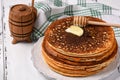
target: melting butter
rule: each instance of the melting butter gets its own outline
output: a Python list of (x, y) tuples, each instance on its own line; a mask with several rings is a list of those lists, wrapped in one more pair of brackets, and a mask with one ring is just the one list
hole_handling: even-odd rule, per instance
[(66, 32), (71, 33), (80, 37), (81, 36), (82, 36), (84, 32), (82, 28), (81, 27), (72, 25), (73, 26), (71, 26), (65, 30)]

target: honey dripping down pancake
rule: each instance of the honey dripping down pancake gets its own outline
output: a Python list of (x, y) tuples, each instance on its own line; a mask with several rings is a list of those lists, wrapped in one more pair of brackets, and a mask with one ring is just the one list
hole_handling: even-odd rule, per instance
[[(45, 36), (42, 45), (42, 52), (44, 59), (51, 69), (63, 75), (70, 76), (86, 76), (94, 74), (100, 71), (106, 67), (114, 60), (117, 53), (118, 48), (117, 43), (115, 38), (113, 29), (109, 26), (98, 26), (88, 25), (84, 27), (83, 26), (84, 33), (80, 36), (76, 36), (79, 34), (73, 34), (65, 31), (69, 28), (69, 27), (73, 25), (73, 19), (75, 17), (71, 16), (73, 17), (69, 17), (54, 21), (47, 29), (45, 33)], [(91, 21), (94, 21), (105, 22), (100, 19), (87, 16), (86, 17)], [(71, 30), (73, 28), (72, 26)]]

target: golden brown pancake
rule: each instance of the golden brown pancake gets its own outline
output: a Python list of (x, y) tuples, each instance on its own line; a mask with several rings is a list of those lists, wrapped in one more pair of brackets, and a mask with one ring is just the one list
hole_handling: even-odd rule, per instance
[[(115, 41), (115, 44), (113, 45), (113, 49), (112, 49), (106, 53), (104, 53), (105, 57), (98, 61), (96, 60), (95, 62), (95, 60), (91, 58), (91, 61), (83, 61), (85, 62), (81, 61), (77, 62), (74, 60), (72, 60), (72, 61), (65, 58), (58, 57), (51, 54), (53, 53), (49, 52), (51, 50), (49, 49), (47, 50), (48, 47), (45, 47), (44, 43), (43, 41), (43, 45), (42, 48), (45, 53), (50, 57), (55, 60), (62, 61), (60, 62), (67, 63), (68, 64), (77, 66), (78, 65), (85, 66), (94, 65), (99, 63), (100, 65), (103, 61), (104, 63), (106, 59), (107, 60), (112, 56), (116, 54), (117, 53), (113, 54), (112, 54), (115, 50), (116, 49), (116, 45), (117, 45)], [(85, 57), (87, 58), (83, 58), (87, 60), (88, 57)], [(105, 55), (108, 54), (110, 55)], [(69, 56), (68, 57), (69, 59)]]
[(116, 49), (113, 53), (114, 54), (110, 57), (111, 58), (107, 60), (100, 64), (98, 63), (97, 65), (83, 66), (75, 66), (67, 64), (61, 62), (61, 63), (55, 60), (52, 60), (54, 59), (49, 56), (43, 51), (43, 56), (45, 60), (50, 67), (50, 68), (59, 73), (63, 75), (70, 76), (88, 76), (94, 74), (95, 74), (103, 69), (113, 61), (116, 55), (117, 50), (117, 46)]
[[(111, 50), (111, 44), (112, 46), (115, 39), (114, 38), (114, 32), (112, 28), (107, 26), (98, 26), (88, 25), (85, 27), (84, 28), (84, 32), (83, 36), (80, 37), (70, 33), (67, 33), (65, 30), (72, 25), (73, 25), (73, 17), (68, 17), (70, 18), (66, 18), (58, 20), (57, 20), (51, 24), (48, 28), (45, 33), (45, 37), (47, 41), (49, 46), (58, 52), (59, 52), (65, 55), (78, 57), (85, 56), (85, 57), (88, 56), (93, 56), (100, 55), (105, 52), (107, 52), (110, 48)], [(99, 21), (103, 22), (103, 21), (97, 18), (90, 17), (86, 17), (89, 18), (91, 20), (95, 21)]]
[[(98, 26), (88, 25), (85, 27), (83, 27), (84, 33), (81, 37), (80, 35), (80, 37), (70, 33), (67, 33), (65, 30), (72, 25), (73, 25), (73, 17), (68, 17), (66, 18), (54, 21), (47, 29), (45, 33), (45, 36), (42, 45), (42, 52), (44, 59), (51, 69), (63, 75), (70, 76), (86, 76), (94, 74), (100, 71), (104, 68), (108, 66), (114, 59), (117, 53), (118, 48), (117, 43), (115, 38), (113, 29), (109, 26)], [(100, 19), (86, 16), (89, 20), (96, 21), (105, 22)]]
[[(83, 69), (83, 68), (94, 68), (94, 67), (96, 68), (96, 67), (102, 67), (100, 65), (102, 65), (102, 63), (104, 63), (112, 59), (112, 58), (114, 58), (117, 52), (118, 47), (116, 46), (114, 50), (110, 56), (108, 56), (106, 59), (99, 61), (98, 62), (96, 61), (96, 62), (92, 61), (91, 62), (89, 61), (89, 62), (82, 62), (82, 63), (79, 62), (79, 63), (74, 62), (74, 63), (70, 63), (69, 60), (66, 60), (66, 61), (56, 57), (54, 57), (47, 52), (44, 47), (42, 47), (42, 52), (44, 56), (48, 61), (54, 64), (57, 64), (58, 66), (60, 66), (60, 67), (64, 67), (64, 68), (70, 68), (70, 69)], [(76, 64), (75, 63), (76, 63)]]
[(67, 60), (66, 59), (70, 61), (80, 62), (93, 61), (99, 61), (107, 57), (112, 54), (112, 53), (116, 47), (116, 40), (112, 46), (112, 48), (107, 52), (105, 52), (105, 53), (98, 56), (94, 56), (90, 57), (91, 56), (87, 57), (77, 57), (69, 56), (62, 54), (58, 52), (53, 49), (45, 42), (47, 40), (44, 40), (43, 44), (45, 47), (48, 53), (57, 58), (62, 58), (63, 60)]
[[(81, 73), (70, 73), (70, 71), (72, 72), (74, 70), (67, 71), (65, 70), (67, 69), (61, 68), (56, 68), (48, 64), (52, 70), (56, 72), (65, 76), (76, 77), (80, 77), (78, 76), (82, 77), (87, 76), (94, 74), (95, 74), (100, 71), (102, 70), (102, 69), (94, 71), (95, 72), (91, 72), (87, 73), (89, 72), (78, 71)], [(104, 68), (104, 67), (103, 66), (103, 68)], [(61, 71), (61, 69), (62, 69), (62, 70)]]

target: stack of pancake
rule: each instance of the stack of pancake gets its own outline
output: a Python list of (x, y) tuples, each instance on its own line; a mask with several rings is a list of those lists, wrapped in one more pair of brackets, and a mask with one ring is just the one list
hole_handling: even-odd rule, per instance
[[(118, 50), (117, 44), (115, 38), (113, 29), (109, 26), (98, 26), (88, 25), (85, 27), (83, 27), (84, 33), (82, 36), (77, 36), (73, 34), (69, 33), (68, 34), (65, 30), (71, 26), (72, 24), (73, 26), (73, 18), (75, 17), (68, 17), (66, 18), (54, 21), (47, 29), (45, 33), (45, 36), (42, 45), (42, 52), (44, 59), (51, 69), (58, 73), (59, 73), (66, 76), (72, 76), (76, 77), (81, 76), (88, 76), (96, 73), (100, 71), (110, 64), (115, 58), (115, 57), (117, 53), (117, 48)], [(89, 20), (94, 21), (96, 21), (105, 22), (100, 19), (86, 16)]]

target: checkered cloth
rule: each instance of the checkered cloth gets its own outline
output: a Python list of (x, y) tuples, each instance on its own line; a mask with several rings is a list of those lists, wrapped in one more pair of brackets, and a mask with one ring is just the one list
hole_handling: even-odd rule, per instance
[[(113, 11), (114, 12), (118, 10), (116, 9), (115, 9), (109, 6), (99, 3), (95, 2), (92, 0), (44, 0), (40, 2), (36, 2), (35, 4), (35, 8), (36, 7), (38, 11), (38, 15), (36, 23), (32, 34), (31, 37), (33, 41), (37, 41), (39, 38), (43, 36), (46, 29), (51, 22), (62, 17), (78, 15), (81, 16), (91, 16), (95, 17), (100, 18), (102, 19), (103, 15), (114, 15)], [(116, 37), (120, 37), (120, 28), (114, 28), (115, 33)]]

